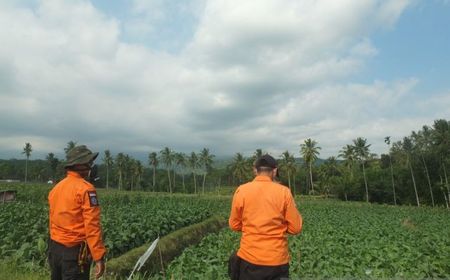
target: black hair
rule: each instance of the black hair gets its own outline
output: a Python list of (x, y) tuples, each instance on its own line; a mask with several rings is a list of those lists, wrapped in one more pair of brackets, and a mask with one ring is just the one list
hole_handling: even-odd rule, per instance
[(255, 167), (258, 173), (265, 172), (269, 172), (273, 171), (274, 168), (270, 167), (260, 166), (259, 167)]
[(80, 171), (86, 171), (91, 169), (90, 165), (88, 164), (76, 164), (78, 165), (74, 165), (66, 167), (65, 168), (66, 170), (71, 171), (79, 172)]

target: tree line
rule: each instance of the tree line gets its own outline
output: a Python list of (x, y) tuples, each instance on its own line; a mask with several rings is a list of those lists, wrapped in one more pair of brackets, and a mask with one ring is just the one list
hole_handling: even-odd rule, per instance
[[(360, 200), (371, 202), (394, 204), (431, 205), (429, 206), (443, 205), (449, 207), (450, 188), (448, 181), (448, 169), (450, 157), (450, 122), (444, 119), (438, 119), (430, 126), (425, 125), (420, 129), (393, 143), (388, 135), (384, 140), (388, 153), (379, 155), (370, 152), (371, 145), (365, 137), (357, 137), (347, 144), (335, 155), (323, 160), (319, 159), (321, 147), (318, 142), (310, 138), (299, 144), (298, 155), (287, 150), (278, 156), (279, 168), (279, 181), (289, 187), (294, 194), (334, 196), (344, 200)], [(119, 153), (114, 156), (106, 149), (98, 158), (100, 179), (98, 186), (108, 188), (112, 187), (124, 190), (139, 190), (193, 193), (202, 193), (224, 186), (236, 186), (253, 178), (252, 166), (255, 159), (267, 152), (257, 148), (252, 156), (246, 157), (241, 153), (236, 153), (228, 164), (221, 166), (215, 166), (215, 156), (205, 147), (199, 152), (181, 153), (166, 147), (159, 151), (149, 152), (146, 164), (124, 153)], [(49, 153), (44, 160), (29, 161), (32, 151), (32, 144), (26, 143), (22, 152), (25, 156), (25, 163), (21, 160), (0, 160), (0, 179), (10, 178), (37, 181), (58, 180), (64, 176), (63, 161), (55, 157), (54, 153)], [(66, 153), (77, 144), (71, 140), (64, 149)]]

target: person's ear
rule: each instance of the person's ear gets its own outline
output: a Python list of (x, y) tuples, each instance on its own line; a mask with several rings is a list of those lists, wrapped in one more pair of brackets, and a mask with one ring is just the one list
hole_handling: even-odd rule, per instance
[(278, 168), (274, 168), (272, 171), (272, 177), (275, 178), (277, 177), (278, 172)]

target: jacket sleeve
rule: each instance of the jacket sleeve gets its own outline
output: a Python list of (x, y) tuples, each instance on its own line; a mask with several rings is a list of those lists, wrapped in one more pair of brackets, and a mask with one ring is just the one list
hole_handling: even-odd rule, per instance
[(241, 231), (242, 229), (242, 217), (243, 203), (239, 188), (238, 188), (235, 193), (233, 197), (233, 198), (229, 220), (229, 227), (234, 231)]
[(287, 193), (285, 218), (287, 225), (287, 232), (290, 234), (297, 234), (301, 232), (302, 228), (303, 220), (301, 215), (297, 209), (295, 204), (295, 200), (293, 199), (292, 195), (288, 189)]
[(83, 195), (82, 206), (82, 210), (86, 235), (86, 240), (94, 261), (97, 261), (103, 258), (106, 252), (105, 246), (104, 246), (102, 238), (102, 233), (100, 221), (100, 209), (96, 192), (94, 188), (90, 188), (85, 190)]

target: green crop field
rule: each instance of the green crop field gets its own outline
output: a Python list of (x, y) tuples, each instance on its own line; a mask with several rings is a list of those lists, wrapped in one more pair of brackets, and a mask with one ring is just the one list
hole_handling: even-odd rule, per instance
[[(304, 228), (301, 235), (289, 237), (291, 259), (290, 266), (291, 277), (295, 279), (314, 278), (416, 278), (450, 278), (450, 214), (448, 210), (410, 207), (397, 207), (359, 203), (348, 203), (333, 201), (305, 201), (301, 199), (297, 202), (304, 219)], [(200, 279), (204, 277), (211, 279), (227, 279), (227, 271), (226, 262), (228, 257), (238, 246), (240, 235), (225, 228), (220, 232), (206, 237), (199, 245), (189, 248), (169, 266), (166, 275), (173, 275), (175, 279)], [(164, 278), (162, 274), (154, 277), (156, 279)]]
[[(450, 211), (440, 208), (375, 205), (365, 203), (347, 202), (299, 197), (296, 202), (304, 219), (303, 233), (289, 238), (291, 259), (290, 274), (293, 279), (306, 278), (450, 278)], [(102, 219), (106, 245), (109, 251), (108, 258), (116, 257), (131, 249), (149, 242), (158, 236), (163, 236), (178, 229), (200, 222), (215, 214), (228, 216), (231, 196), (203, 195), (169, 195), (154, 193), (106, 191), (100, 190), (99, 194), (102, 211)], [(0, 185), (2, 189), (18, 189), (18, 202), (0, 204), (0, 257), (3, 263), (13, 264), (13, 268), (24, 275), (21, 279), (41, 279), (29, 275), (44, 275), (48, 272), (45, 261), (46, 242), (48, 233), (46, 196), (50, 189), (46, 186), (12, 185)], [(227, 261), (230, 254), (238, 248), (240, 235), (225, 228), (219, 232), (206, 235), (199, 244), (188, 247), (159, 274), (151, 276), (138, 275), (136, 279), (227, 279)]]
[[(172, 196), (161, 194), (151, 194), (119, 192), (99, 192), (102, 214), (102, 222), (105, 244), (108, 249), (108, 258), (115, 257), (129, 250), (175, 230), (201, 221), (224, 208), (223, 205), (228, 203), (227, 200), (214, 200), (182, 195)], [(16, 186), (18, 193), (18, 202), (1, 204), (0, 223), (0, 235), (2, 239), (0, 250), (0, 257), (10, 257), (15, 261), (28, 267), (44, 265), (46, 258), (45, 254), (48, 231), (48, 206), (46, 200), (49, 189), (42, 186)]]

